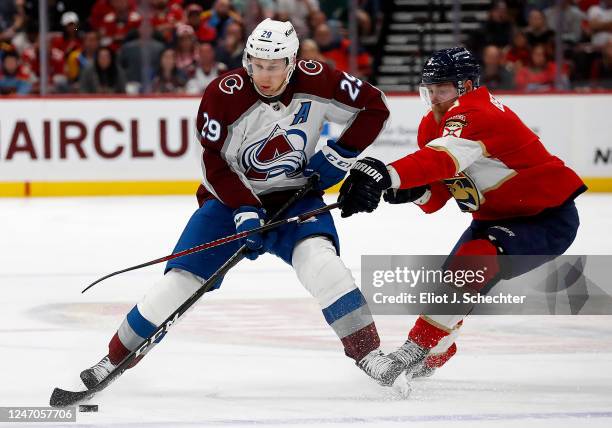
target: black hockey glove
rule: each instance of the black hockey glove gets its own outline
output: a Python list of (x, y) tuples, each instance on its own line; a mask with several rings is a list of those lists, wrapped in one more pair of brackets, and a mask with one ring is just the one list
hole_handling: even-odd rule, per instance
[(349, 172), (349, 175), (341, 187), (338, 201), (340, 205), (342, 217), (347, 217), (360, 212), (371, 212), (378, 207), (383, 190), (384, 191), (391, 186), (391, 179), (385, 164), (379, 160), (371, 157), (367, 157), (356, 162)]
[(387, 189), (384, 194), (383, 198), (387, 203), (394, 204), (401, 204), (406, 203), (413, 202), (419, 199), (430, 189), (429, 185), (425, 185), (406, 189)]

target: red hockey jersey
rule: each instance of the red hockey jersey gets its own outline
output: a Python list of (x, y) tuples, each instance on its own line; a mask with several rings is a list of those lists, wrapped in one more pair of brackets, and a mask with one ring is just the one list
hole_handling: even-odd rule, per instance
[(545, 149), (538, 136), (525, 125), (514, 112), (490, 94), (486, 88), (482, 87), (460, 97), (437, 124), (431, 111), (423, 118), (418, 129), (418, 142), (420, 150), (392, 163), (401, 180), (400, 188), (408, 188), (430, 183), (432, 197), (420, 207), (427, 212), (435, 212), (453, 196), (462, 211), (471, 213), (476, 220), (491, 220), (534, 215), (548, 208), (557, 206), (587, 189), (581, 179), (558, 158), (552, 155)]

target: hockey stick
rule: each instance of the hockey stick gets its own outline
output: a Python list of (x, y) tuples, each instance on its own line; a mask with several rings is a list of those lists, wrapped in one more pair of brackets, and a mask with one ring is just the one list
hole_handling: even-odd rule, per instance
[(270, 222), (260, 227), (221, 238), (169, 255), (137, 265), (111, 273), (98, 279), (81, 291), (83, 293), (104, 280), (117, 275), (174, 259), (238, 240), (257, 233), (263, 233), (283, 225), (294, 222), (300, 223), (318, 215), (332, 210), (339, 207), (339, 203), (334, 203), (293, 217)]
[[(204, 283), (199, 289), (171, 314), (145, 339), (119, 363), (109, 375), (94, 387), (83, 391), (71, 391), (58, 388), (54, 389), (50, 398), (50, 405), (54, 407), (63, 407), (70, 406), (89, 398), (105, 388), (135, 362), (137, 358), (147, 352), (155, 345), (155, 341), (167, 332), (170, 327), (178, 321), (205, 293), (211, 289), (218, 279), (222, 277), (244, 257), (245, 244), (214, 273)], [(291, 199), (284, 204), (272, 218), (270, 224), (275, 220), (294, 203), (301, 198), (314, 187), (317, 179), (312, 179), (294, 194)], [(331, 205), (320, 209), (331, 207)]]

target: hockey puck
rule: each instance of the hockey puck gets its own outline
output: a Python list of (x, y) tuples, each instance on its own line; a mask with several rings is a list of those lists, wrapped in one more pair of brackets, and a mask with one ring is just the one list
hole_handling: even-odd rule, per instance
[(98, 412), (98, 405), (79, 405), (79, 412)]

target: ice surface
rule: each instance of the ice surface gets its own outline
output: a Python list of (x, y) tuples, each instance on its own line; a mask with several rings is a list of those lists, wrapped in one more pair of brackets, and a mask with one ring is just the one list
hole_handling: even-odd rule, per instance
[[(228, 275), (221, 290), (207, 296), (136, 369), (130, 371), (91, 402), (100, 406), (98, 413), (78, 414), (77, 425), (122, 427), (243, 426), (396, 426), (457, 427), (472, 426), (519, 427), (606, 426), (612, 424), (612, 317), (533, 317), (472, 317), (464, 325), (457, 356), (432, 378), (414, 383), (412, 397), (403, 401), (365, 377), (344, 355), (336, 337), (324, 321), (317, 305), (300, 286), (292, 269), (270, 255), (253, 262), (244, 261)], [(109, 272), (169, 253), (196, 203), (193, 197), (147, 197), (131, 198), (3, 199), (0, 207), (0, 406), (46, 406), (53, 386), (70, 386), (82, 369), (98, 361), (105, 354), (108, 341), (125, 314), (162, 273), (161, 265), (107, 280), (82, 296), (79, 291), (92, 280)], [(342, 257), (358, 278), (361, 254), (446, 254), (469, 221), (451, 202), (442, 212), (426, 217), (416, 207), (384, 205), (374, 214), (336, 220), (343, 246)], [(612, 196), (587, 194), (578, 199), (582, 226), (569, 254), (612, 254)], [(403, 342), (413, 317), (376, 317), (385, 350), (391, 350)]]

